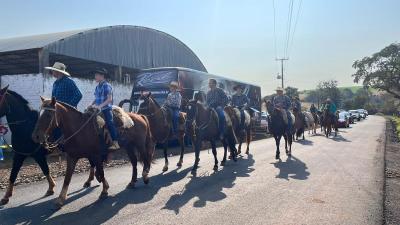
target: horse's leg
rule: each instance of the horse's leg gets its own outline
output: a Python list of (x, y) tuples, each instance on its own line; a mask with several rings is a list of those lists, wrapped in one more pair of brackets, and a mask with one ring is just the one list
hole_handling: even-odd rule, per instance
[(237, 153), (238, 155), (241, 154), (241, 149), (243, 141), (243, 137), (242, 134), (239, 138), (238, 151)]
[(103, 188), (101, 193), (99, 197), (101, 199), (105, 198), (109, 195), (108, 194), (109, 185), (105, 177), (104, 173), (104, 169), (103, 164), (101, 159), (99, 159), (95, 161), (96, 167), (97, 172), (98, 170), (98, 175), (100, 179), (100, 181), (103, 185)]
[[(149, 175), (151, 160), (152, 159), (148, 160), (147, 161), (146, 157), (141, 157), (143, 161), (143, 163), (142, 178), (144, 183), (147, 184), (149, 183)], [(137, 148), (136, 148), (139, 154), (143, 156), (144, 155), (146, 154), (147, 150), (145, 143), (141, 144), (138, 144)], [(137, 165), (137, 162), (136, 163)], [(137, 172), (137, 169), (136, 170)]]
[(23, 163), (26, 157), (26, 156), (15, 153), (14, 157), (13, 158), (13, 163), (11, 172), (8, 185), (4, 196), (1, 200), (0, 203), (0, 205), (4, 205), (8, 203), (9, 202), (9, 198), (12, 196), (15, 182), (18, 174)]
[(224, 153), (223, 160), (221, 162), (221, 166), (224, 166), (226, 162), (227, 156), (227, 150), (228, 146), (225, 139), (221, 140), (222, 143), (224, 148)]
[(181, 167), (183, 162), (184, 152), (185, 152), (184, 143), (184, 134), (183, 131), (180, 135), (179, 139), (179, 143), (181, 148), (180, 158), (178, 163), (177, 164), (178, 167)]
[(130, 183), (127, 186), (128, 189), (131, 189), (135, 187), (135, 183), (137, 182), (137, 157), (134, 151), (134, 147), (132, 146), (130, 147), (125, 147), (126, 151), (131, 163), (132, 167), (132, 175)]
[(218, 161), (217, 156), (216, 145), (215, 140), (211, 140), (213, 141), (210, 141), (212, 149), (212, 153), (213, 153), (215, 163), (214, 164), (213, 170), (216, 171), (218, 170)]
[(49, 196), (54, 194), (54, 188), (56, 184), (50, 174), (48, 165), (46, 157), (47, 156), (43, 153), (45, 152), (39, 152), (35, 154), (34, 153), (33, 157), (40, 167), (43, 173), (46, 177), (49, 186), (47, 191), (45, 194), (45, 196)]
[(293, 141), (290, 136), (289, 138), (288, 136), (288, 144), (289, 146), (288, 157), (291, 157), (292, 145)]
[(162, 170), (164, 172), (168, 171), (168, 151), (167, 153), (168, 147), (168, 140), (167, 140), (163, 143), (163, 147), (165, 162), (165, 164)]
[(248, 155), (249, 153), (249, 148), (251, 140), (251, 129), (248, 128), (246, 132), (246, 142), (247, 146), (246, 149), (246, 153), (244, 153)]
[(280, 149), (279, 151), (280, 144), (281, 136), (278, 136), (274, 135), (274, 138), (276, 142), (276, 149), (277, 147), (276, 152), (276, 159), (279, 159), (280, 157)]
[(91, 181), (95, 180), (94, 179), (95, 169), (95, 165), (93, 161), (94, 160), (89, 159), (90, 167), (90, 169), (89, 176), (87, 180), (84, 184), (83, 187), (85, 188), (89, 188), (91, 185)]
[(56, 201), (56, 205), (60, 208), (62, 207), (66, 199), (67, 195), (68, 188), (74, 171), (76, 164), (78, 160), (79, 159), (75, 158), (70, 157), (67, 153), (67, 165), (66, 174), (64, 180), (63, 186), (59, 196), (57, 200)]
[(194, 144), (195, 152), (195, 161), (193, 166), (192, 171), (196, 171), (198, 167), (198, 164), (200, 160), (199, 156), (200, 152), (201, 145), (202, 141), (202, 138), (198, 136), (197, 135), (195, 142), (192, 144)]
[(285, 151), (287, 155), (288, 153), (288, 138), (292, 136), (290, 135), (288, 135), (284, 134), (283, 137), (285, 141)]

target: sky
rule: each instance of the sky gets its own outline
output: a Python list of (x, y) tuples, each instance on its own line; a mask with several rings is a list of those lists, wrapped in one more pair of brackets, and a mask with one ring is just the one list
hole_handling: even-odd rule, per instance
[[(0, 38), (12, 37), (115, 25), (133, 25), (150, 27), (171, 34), (189, 46), (201, 60), (209, 72), (260, 85), (264, 94), (270, 94), (282, 82), (276, 78), (280, 70), (280, 65), (276, 58), (289, 57), (284, 66), (285, 86), (294, 86), (301, 90), (314, 88), (322, 80), (337, 79), (340, 86), (350, 86), (354, 85), (351, 75), (354, 71), (352, 65), (354, 61), (377, 52), (389, 44), (400, 41), (400, 1), (396, 0), (261, 0), (196, 0), (116, 0), (112, 1), (100, 0), (71, 0), (65, 1), (37, 0), (33, 1), (13, 0), (2, 0), (0, 11)], [(289, 25), (288, 20), (291, 2), (293, 2), (291, 26), (289, 38), (287, 36)], [(290, 40), (288, 45), (286, 39)]]

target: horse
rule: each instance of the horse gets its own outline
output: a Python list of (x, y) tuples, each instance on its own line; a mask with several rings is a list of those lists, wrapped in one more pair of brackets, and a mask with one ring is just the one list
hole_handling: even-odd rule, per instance
[[(291, 157), (294, 128), (292, 124), (292, 129), (289, 130), (287, 125), (282, 117), (287, 116), (285, 112), (281, 112), (283, 111), (279, 109), (275, 107), (274, 107), (271, 101), (266, 101), (266, 107), (269, 114), (268, 119), (268, 129), (273, 136), (275, 140), (276, 144), (276, 160), (280, 159), (280, 141), (283, 136), (285, 140), (285, 147), (286, 153), (288, 157)], [(294, 116), (292, 114), (292, 119), (295, 120)]]
[(9, 90), (8, 86), (0, 90), (0, 117), (6, 116), (8, 124), (12, 133), (11, 142), (14, 153), (12, 167), (8, 185), (4, 197), (0, 200), (0, 205), (6, 205), (13, 193), (14, 186), (17, 176), (24, 161), (28, 157), (32, 157), (39, 165), (48, 182), (48, 189), (45, 194), (46, 197), (54, 194), (55, 183), (49, 172), (46, 156), (48, 154), (47, 150), (40, 145), (36, 143), (31, 139), (31, 135), (39, 115), (38, 111), (31, 109), (27, 100), (20, 95), (13, 91)]
[(313, 134), (317, 134), (316, 133), (317, 124), (318, 124), (316, 119), (315, 118), (316, 115), (314, 115), (310, 112), (303, 112), (306, 120), (306, 122), (308, 129), (308, 133), (311, 134), (309, 133)]
[[(47, 143), (47, 139), (57, 126), (65, 137), (58, 143), (62, 143), (63, 149), (67, 155), (67, 168), (62, 189), (56, 203), (57, 207), (62, 207), (66, 199), (69, 184), (77, 162), (81, 158), (87, 158), (95, 165), (96, 169), (95, 176), (98, 181), (103, 184), (103, 188), (99, 198), (104, 198), (108, 196), (109, 185), (104, 175), (103, 160), (103, 154), (105, 146), (102, 143), (103, 136), (99, 133), (97, 113), (89, 115), (78, 111), (77, 109), (67, 104), (58, 101), (54, 98), (50, 99), (45, 99), (41, 97), (42, 103), (41, 110), (42, 110), (32, 135), (34, 141), (40, 143)], [(120, 144), (126, 151), (133, 167), (133, 171), (131, 181), (126, 188), (133, 188), (137, 179), (137, 161), (143, 162), (143, 180), (146, 185), (150, 181), (148, 176), (154, 153), (154, 144), (152, 140), (149, 123), (145, 117), (136, 114), (128, 113), (134, 124), (131, 128), (120, 131)]]
[(245, 154), (249, 155), (249, 148), (252, 137), (252, 128), (253, 124), (249, 112), (246, 110), (244, 110), (244, 121), (241, 121), (241, 114), (240, 109), (233, 107), (226, 107), (225, 110), (228, 114), (230, 117), (235, 133), (235, 134), (238, 139), (239, 144), (238, 146), (238, 150), (237, 154), (241, 154), (241, 149), (243, 141), (246, 140), (247, 145)]
[(295, 117), (295, 121), (294, 126), (296, 130), (295, 135), (295, 140), (298, 140), (299, 137), (302, 136), (302, 139), (305, 140), (304, 132), (305, 130), (305, 125), (306, 123), (305, 118), (303, 114), (299, 109), (295, 108), (293, 108), (293, 113)]
[(335, 129), (335, 138), (337, 135), (337, 129), (335, 120), (334, 120), (330, 114), (328, 109), (325, 109), (323, 113), (323, 115), (321, 121), (321, 128), (323, 125), (324, 129), (324, 132), (327, 138), (328, 137), (331, 135), (332, 129), (332, 128)]
[[(219, 119), (216, 111), (205, 106), (198, 101), (198, 99), (189, 101), (188, 108), (186, 123), (186, 132), (192, 136), (192, 141), (194, 146), (195, 152), (195, 161), (192, 170), (194, 173), (197, 169), (200, 158), (199, 159), (201, 145), (203, 141), (208, 141), (210, 142), (215, 162), (214, 165), (213, 170), (218, 170), (218, 162), (216, 148), (216, 141), (220, 138), (219, 131)], [(233, 161), (237, 161), (237, 152), (235, 144), (236, 144), (236, 138), (229, 115), (225, 112), (226, 124), (224, 133), (224, 137), (221, 141), (224, 147), (224, 156), (221, 162), (221, 166), (225, 166), (227, 155), (227, 149), (229, 145)]]
[[(165, 107), (161, 107), (152, 96), (150, 91), (148, 95), (143, 95), (140, 97), (143, 101), (139, 107), (138, 113), (145, 115), (148, 119), (150, 123), (150, 127), (154, 140), (158, 143), (163, 145), (165, 164), (162, 170), (165, 173), (168, 169), (169, 162), (168, 161), (168, 142), (170, 138), (174, 135), (172, 131), (172, 125), (170, 121), (172, 120), (172, 115), (169, 109)], [(177, 164), (178, 168), (182, 166), (184, 153), (184, 138), (185, 132), (184, 125), (186, 117), (186, 113), (180, 111), (179, 132), (177, 136), (181, 149), (180, 158)]]

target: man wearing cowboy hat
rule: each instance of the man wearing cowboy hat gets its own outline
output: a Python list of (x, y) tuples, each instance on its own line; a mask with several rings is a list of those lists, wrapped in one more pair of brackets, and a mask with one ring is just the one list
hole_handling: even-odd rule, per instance
[(218, 87), (217, 88), (217, 83), (216, 79), (209, 79), (209, 86), (210, 90), (207, 93), (206, 98), (206, 102), (209, 107), (215, 109), (218, 115), (219, 119), (219, 123), (220, 139), (224, 139), (225, 123), (225, 119), (224, 108), (227, 104), (228, 102), (228, 98), (224, 90)]
[(118, 141), (118, 134), (113, 121), (112, 106), (113, 101), (112, 90), (112, 86), (106, 81), (105, 77), (108, 73), (106, 69), (102, 68), (93, 71), (95, 80), (98, 84), (95, 89), (94, 94), (95, 98), (90, 107), (96, 108), (103, 113), (105, 122), (107, 127), (110, 132), (110, 135), (113, 141), (111, 146), (109, 146), (108, 150), (116, 150), (120, 148)]
[(244, 94), (243, 93), (244, 88), (242, 85), (238, 84), (233, 87), (233, 90), (237, 92), (232, 96), (232, 101), (231, 99), (232, 106), (238, 108), (240, 111), (240, 126), (243, 127), (244, 127), (245, 119), (245, 115), (244, 111), (247, 106), (248, 106), (249, 102), (249, 101), (248, 97)]
[(291, 115), (289, 111), (291, 107), (291, 102), (290, 98), (286, 95), (284, 95), (284, 89), (280, 87), (279, 86), (276, 90), (276, 96), (274, 97), (272, 102), (273, 102), (274, 107), (275, 107), (286, 113), (286, 116), (283, 116), (284, 121), (288, 126), (289, 130), (291, 127), (292, 123), (292, 119)]
[(178, 131), (178, 125), (180, 112), (182, 96), (181, 95), (177, 90), (179, 86), (178, 82), (174, 81), (172, 81), (169, 86), (170, 90), (170, 92), (167, 97), (165, 105), (167, 108), (171, 110), (172, 114), (172, 119), (173, 131), (175, 135)]
[(76, 84), (71, 78), (69, 73), (66, 70), (66, 66), (62, 63), (56, 61), (52, 67), (44, 67), (57, 79), (53, 84), (52, 93), (52, 97), (55, 97), (57, 101), (63, 102), (68, 104), (76, 108), (79, 102), (82, 98), (82, 94)]
[(292, 105), (293, 103), (293, 108), (298, 110), (300, 113), (301, 109), (301, 103), (299, 97), (295, 96), (294, 98), (293, 96), (293, 101)]

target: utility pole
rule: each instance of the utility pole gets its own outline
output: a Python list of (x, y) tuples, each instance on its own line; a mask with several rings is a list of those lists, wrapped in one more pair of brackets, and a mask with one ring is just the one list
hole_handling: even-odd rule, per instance
[(283, 61), (288, 60), (288, 58), (277, 58), (276, 61), (281, 61), (281, 85), (284, 90), (284, 80), (283, 65)]

